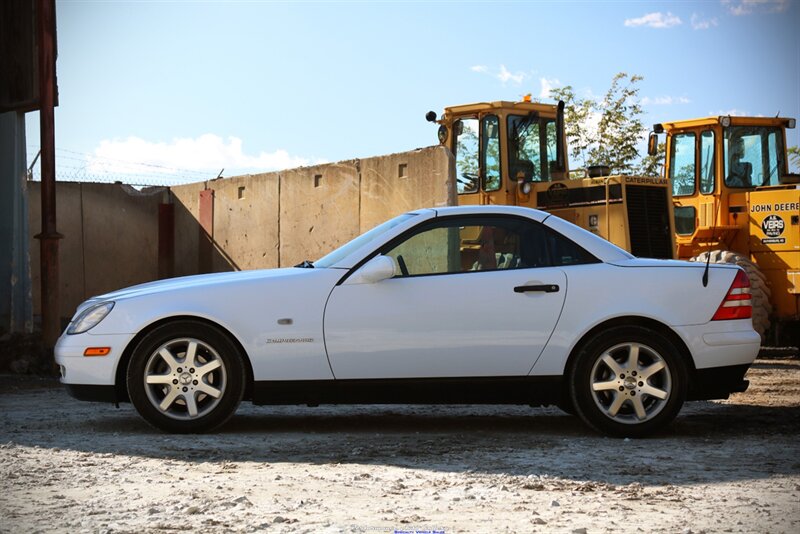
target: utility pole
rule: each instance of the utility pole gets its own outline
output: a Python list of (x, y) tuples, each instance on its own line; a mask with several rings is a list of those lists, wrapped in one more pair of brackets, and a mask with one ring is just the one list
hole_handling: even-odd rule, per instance
[(57, 232), (56, 225), (55, 145), (54, 109), (56, 86), (55, 55), (55, 0), (39, 0), (37, 21), (38, 29), (38, 45), (41, 153), (41, 212), (42, 220), (41, 233), (35, 236), (40, 242), (41, 305), (43, 342), (47, 348), (53, 348), (60, 334), (59, 270), (59, 241), (63, 236)]

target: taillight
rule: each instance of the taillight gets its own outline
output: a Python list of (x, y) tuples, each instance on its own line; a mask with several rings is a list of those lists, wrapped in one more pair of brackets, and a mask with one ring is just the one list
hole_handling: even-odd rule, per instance
[(725, 320), (744, 319), (752, 317), (752, 302), (751, 297), (750, 282), (745, 272), (740, 269), (737, 273), (727, 294), (712, 319), (713, 320)]

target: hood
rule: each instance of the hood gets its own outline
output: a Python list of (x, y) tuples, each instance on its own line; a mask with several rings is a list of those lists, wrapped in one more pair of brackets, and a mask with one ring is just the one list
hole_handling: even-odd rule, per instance
[(103, 301), (118, 300), (176, 290), (193, 288), (198, 289), (211, 286), (217, 286), (242, 282), (307, 275), (315, 269), (291, 268), (255, 270), (206, 274), (166, 279), (137, 285), (93, 297), (78, 308), (79, 310), (88, 304)]

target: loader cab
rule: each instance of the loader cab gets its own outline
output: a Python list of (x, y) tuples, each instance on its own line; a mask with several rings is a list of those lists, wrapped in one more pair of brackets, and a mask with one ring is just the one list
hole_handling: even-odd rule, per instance
[[(748, 250), (750, 205), (753, 192), (784, 188), (796, 179), (789, 175), (786, 155), (785, 128), (794, 128), (795, 120), (783, 118), (743, 117), (723, 116), (672, 122), (654, 125), (654, 134), (666, 133), (666, 148), (665, 175), (672, 187), (677, 250), (677, 258), (689, 258), (713, 245), (735, 250)], [(652, 154), (654, 143), (648, 148)]]
[(564, 179), (566, 175), (565, 146), (563, 127), (563, 104), (551, 105), (523, 101), (482, 103), (448, 107), (439, 121), (434, 112), (429, 113), (428, 120), (439, 122), (439, 142), (450, 149), (455, 157), (458, 204), (530, 205), (530, 184)]
[(612, 174), (606, 166), (604, 174), (570, 178), (566, 155), (567, 147), (564, 124), (564, 101), (555, 105), (534, 103), (527, 99), (520, 102), (499, 101), (446, 107), (440, 120), (434, 111), (428, 112), (426, 120), (439, 124), (438, 136), (440, 144), (448, 148), (455, 158), (454, 172), (449, 178), (457, 194), (455, 200), (458, 205), (513, 205), (540, 209), (566, 220), (602, 237), (638, 256), (656, 258), (672, 258), (674, 250), (672, 204), (667, 181), (661, 177), (648, 177)]

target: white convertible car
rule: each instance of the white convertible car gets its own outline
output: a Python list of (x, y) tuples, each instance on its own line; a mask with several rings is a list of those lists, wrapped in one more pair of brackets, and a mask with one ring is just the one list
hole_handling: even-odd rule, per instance
[(760, 337), (752, 328), (749, 280), (736, 266), (638, 259), (606, 241), (555, 216), (525, 208), (491, 206), (422, 209), (393, 218), (315, 262), (291, 268), (201, 275), (143, 284), (90, 299), (81, 305), (55, 349), (66, 389), (77, 399), (114, 402), (130, 401), (148, 422), (168, 432), (205, 432), (226, 423), (243, 399), (259, 404), (388, 403), (427, 403), (556, 404), (601, 432), (618, 436), (642, 436), (663, 427), (675, 417), (685, 400), (724, 398), (747, 387), (744, 375), (759, 350)]

